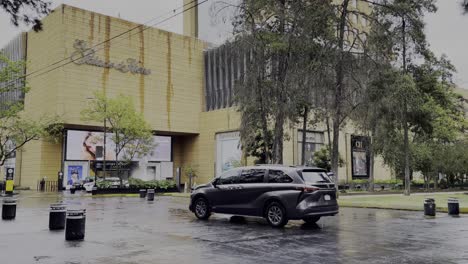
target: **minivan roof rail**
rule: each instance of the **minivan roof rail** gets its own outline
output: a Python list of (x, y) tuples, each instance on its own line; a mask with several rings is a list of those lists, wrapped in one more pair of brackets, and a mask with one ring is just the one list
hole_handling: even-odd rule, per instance
[(285, 167), (296, 167), (291, 165), (277, 164), (255, 164), (255, 166), (270, 166)]

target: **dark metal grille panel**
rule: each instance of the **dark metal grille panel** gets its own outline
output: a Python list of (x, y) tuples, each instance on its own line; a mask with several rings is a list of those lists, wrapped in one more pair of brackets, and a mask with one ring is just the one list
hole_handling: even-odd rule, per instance
[(205, 110), (210, 111), (230, 107), (233, 105), (234, 93), (234, 83), (239, 80), (243, 74), (245, 67), (245, 56), (239, 57), (239, 53), (232, 44), (226, 44), (206, 51), (204, 56), (205, 62)]

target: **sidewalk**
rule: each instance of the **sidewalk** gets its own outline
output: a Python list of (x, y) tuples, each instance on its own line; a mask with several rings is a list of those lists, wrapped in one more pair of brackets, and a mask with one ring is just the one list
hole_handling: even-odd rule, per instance
[[(456, 198), (459, 200), (460, 208), (460, 213), (468, 214), (468, 193), (460, 191), (461, 192), (452, 192), (420, 193), (414, 193), (409, 196), (405, 196), (401, 194), (383, 194), (375, 195), (371, 194), (353, 195), (340, 195), (338, 201), (339, 205), (342, 207), (366, 208), (385, 209), (404, 210), (415, 211), (424, 211), (423, 206), (425, 198), (434, 198), (436, 203), (436, 208), (438, 212), (447, 212), (447, 198)], [(59, 196), (70, 198), (95, 198), (118, 197), (138, 197), (140, 194), (106, 194), (93, 196), (90, 194), (83, 193), (77, 194), (61, 193)], [(47, 198), (52, 199), (58, 196), (56, 193), (40, 193), (29, 191), (22, 193), (22, 198)], [(190, 193), (160, 193), (156, 195), (186, 198), (190, 198)]]

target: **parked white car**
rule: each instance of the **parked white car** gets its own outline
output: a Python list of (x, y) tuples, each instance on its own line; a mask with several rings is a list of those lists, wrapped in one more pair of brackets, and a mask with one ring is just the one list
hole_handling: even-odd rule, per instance
[(88, 182), (83, 184), (83, 188), (87, 191), (85, 192), (91, 192), (93, 187), (95, 186), (95, 182), (93, 180), (92, 182)]

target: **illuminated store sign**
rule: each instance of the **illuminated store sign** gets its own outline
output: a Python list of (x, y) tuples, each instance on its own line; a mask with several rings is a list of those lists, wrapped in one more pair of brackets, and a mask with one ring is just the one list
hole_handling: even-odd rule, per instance
[(76, 39), (73, 46), (76, 50), (72, 54), (70, 58), (75, 64), (80, 65), (86, 64), (105, 68), (110, 68), (115, 69), (123, 73), (129, 72), (133, 74), (151, 75), (151, 70), (140, 66), (138, 61), (136, 59), (128, 58), (126, 61), (118, 63), (111, 62), (107, 62), (96, 55), (96, 50), (89, 47), (86, 41)]

